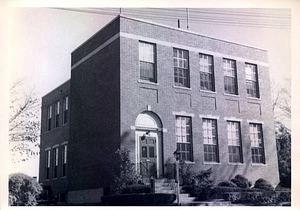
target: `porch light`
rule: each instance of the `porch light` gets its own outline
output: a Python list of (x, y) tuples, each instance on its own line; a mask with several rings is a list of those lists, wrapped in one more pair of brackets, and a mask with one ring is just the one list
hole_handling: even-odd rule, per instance
[(179, 163), (180, 153), (176, 148), (176, 150), (173, 154), (176, 160), (176, 175), (177, 191), (177, 203), (178, 207), (180, 205), (180, 201), (179, 197), (180, 193), (180, 185), (179, 170)]
[(142, 135), (141, 140), (145, 140), (145, 137), (150, 135), (150, 131), (148, 131), (150, 130), (146, 131), (146, 133)]
[(175, 161), (178, 161), (180, 157), (180, 153), (177, 149), (173, 154), (175, 159), (177, 160)]

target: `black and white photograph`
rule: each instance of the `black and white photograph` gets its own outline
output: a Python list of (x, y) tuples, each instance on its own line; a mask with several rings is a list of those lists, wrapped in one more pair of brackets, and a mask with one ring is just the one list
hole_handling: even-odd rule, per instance
[(300, 10), (300, 1), (278, 1), (273, 4), (226, 6), (211, 3), (205, 6), (200, 3), (190, 4), (152, 4), (142, 6), (130, 4), (91, 6), (52, 6), (28, 6), (8, 5), (6, 22), (7, 36), (7, 80), (6, 114), (8, 125), (3, 127), (6, 141), (3, 168), (1, 175), (1, 208), (13, 206), (83, 206), (87, 207), (132, 206), (174, 206), (179, 208), (197, 206), (224, 207), (280, 207), (299, 208), (299, 184), (297, 164), (297, 127), (299, 106), (297, 76), (293, 63), (295, 48), (299, 49), (299, 37), (294, 41), (295, 29), (295, 12)]

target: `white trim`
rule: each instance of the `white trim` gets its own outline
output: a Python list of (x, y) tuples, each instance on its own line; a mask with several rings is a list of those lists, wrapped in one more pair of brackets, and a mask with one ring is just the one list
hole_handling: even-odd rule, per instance
[(243, 120), (238, 118), (232, 117), (224, 117), (224, 120), (227, 121), (237, 121), (242, 122)]
[(59, 147), (59, 144), (54, 144), (56, 145), (52, 146), (52, 148), (56, 148)]
[(226, 96), (238, 97), (239, 99), (240, 95), (226, 93), (223, 94)]
[(192, 90), (192, 88), (190, 87), (179, 86), (173, 85), (173, 88), (175, 88), (187, 90)]
[(176, 115), (181, 116), (185, 116), (194, 117), (194, 114), (192, 113), (188, 113), (184, 111), (180, 111), (180, 112), (173, 111), (172, 114), (173, 115), (174, 115), (178, 116)]
[(199, 91), (205, 93), (213, 94), (217, 94), (217, 92), (213, 91), (204, 90), (200, 89)]
[(68, 144), (68, 141), (65, 141), (60, 144), (62, 145)]
[(45, 147), (45, 151), (51, 150), (51, 147), (47, 147), (46, 149)]
[(228, 162), (228, 165), (232, 165), (236, 166), (234, 165), (240, 166), (244, 166), (246, 164), (244, 163), (239, 163), (241, 162), (238, 163)]
[(213, 56), (222, 57), (229, 57), (229, 59), (252, 63), (263, 66), (267, 66), (268, 68), (269, 64), (268, 63), (245, 58), (216, 52), (211, 51), (204, 49), (199, 48), (191, 47), (184, 45), (169, 42), (141, 36), (127, 33), (123, 32), (120, 32), (120, 37), (130, 38), (133, 39), (137, 40), (141, 40), (167, 46), (170, 47), (179, 48), (190, 51), (198, 53), (209, 54)]
[(162, 128), (162, 132), (165, 133), (169, 132), (168, 131), (166, 128)]
[(267, 164), (261, 163), (251, 163), (251, 166), (263, 166), (263, 167), (267, 166)]
[(75, 68), (88, 59), (97, 53), (108, 45), (110, 44), (118, 38), (120, 37), (120, 33), (118, 33), (116, 34), (108, 40), (94, 50), (80, 60), (76, 63), (72, 65), (71, 70), (75, 69)]
[(205, 114), (207, 115), (199, 115), (200, 118), (212, 119), (216, 119), (219, 120), (219, 116), (214, 116), (210, 114)]
[(221, 163), (219, 162), (206, 162), (208, 161), (205, 162), (204, 160), (203, 164), (206, 165), (221, 165)]
[(253, 119), (254, 120), (247, 120), (248, 123), (255, 123), (260, 124), (264, 124), (264, 122), (262, 121), (257, 120)]

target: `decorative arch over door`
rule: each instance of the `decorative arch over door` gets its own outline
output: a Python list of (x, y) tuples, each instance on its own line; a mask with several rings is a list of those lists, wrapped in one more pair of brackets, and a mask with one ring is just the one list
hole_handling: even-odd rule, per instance
[(143, 178), (158, 177), (163, 177), (162, 156), (163, 153), (162, 148), (162, 124), (160, 119), (154, 112), (146, 111), (139, 114), (136, 119), (135, 123), (136, 133), (135, 137), (136, 147), (136, 165), (137, 170), (142, 174)]

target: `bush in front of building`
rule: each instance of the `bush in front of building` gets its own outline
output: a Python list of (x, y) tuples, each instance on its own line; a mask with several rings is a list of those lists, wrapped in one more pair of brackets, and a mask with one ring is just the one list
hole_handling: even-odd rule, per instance
[(151, 193), (151, 187), (143, 184), (132, 184), (134, 185), (129, 185), (122, 189), (121, 195), (122, 194), (128, 194), (145, 193)]
[(129, 150), (123, 149), (119, 150), (117, 150), (116, 153), (118, 155), (119, 163), (119, 171), (115, 174), (113, 182), (111, 185), (111, 194), (118, 194), (122, 193), (123, 189), (127, 188), (128, 186), (137, 184), (142, 183), (142, 179), (141, 175), (137, 172), (136, 172), (134, 163), (131, 162), (129, 155)]
[(253, 185), (252, 184), (248, 179), (241, 175), (236, 175), (233, 179), (229, 180), (238, 186), (236, 187), (245, 188), (249, 188)]
[(228, 181), (223, 181), (218, 184), (218, 186), (223, 187), (237, 187), (237, 185), (231, 181), (226, 180)]
[(255, 188), (266, 190), (273, 191), (274, 189), (274, 188), (269, 182), (264, 179), (260, 178), (262, 179), (259, 179), (255, 182), (254, 187)]
[(42, 189), (40, 185), (37, 181), (37, 180), (25, 174), (21, 173), (17, 173), (15, 174), (11, 174), (9, 177), (9, 205), (12, 206), (33, 206), (37, 205), (37, 196), (41, 193)]

